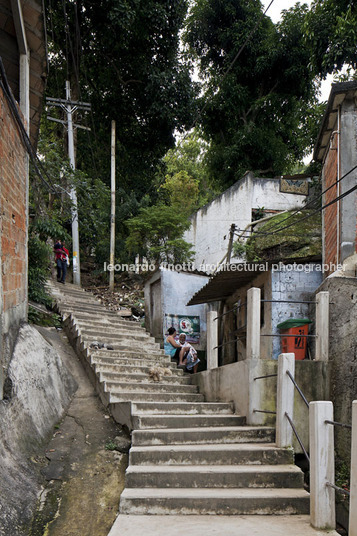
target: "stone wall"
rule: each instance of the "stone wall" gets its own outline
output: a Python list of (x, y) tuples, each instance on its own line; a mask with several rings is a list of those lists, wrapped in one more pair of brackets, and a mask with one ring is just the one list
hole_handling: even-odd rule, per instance
[[(351, 413), (352, 401), (357, 399), (357, 283), (356, 277), (339, 277), (329, 276), (319, 289), (330, 293), (330, 320), (329, 324), (330, 332), (329, 358), (331, 365), (331, 399), (334, 405), (335, 421), (351, 424)], [(337, 454), (348, 466), (350, 462), (350, 452), (351, 434), (349, 430), (337, 428), (335, 433), (336, 449)]]
[(75, 381), (52, 346), (45, 341), (35, 328), (25, 324), (20, 330), (8, 372), (11, 383), (11, 392), (8, 399), (0, 401), (0, 482), (0, 536), (27, 536), (29, 532), (26, 528), (32, 517), (41, 487), (40, 464), (36, 463), (44, 454), (43, 445), (53, 432), (53, 427), (62, 417), (76, 388)]
[(27, 319), (27, 199), (28, 191), (27, 156), (6, 100), (0, 87), (0, 234), (0, 374), (0, 400), (2, 396), (2, 391), (10, 359), (20, 324)]

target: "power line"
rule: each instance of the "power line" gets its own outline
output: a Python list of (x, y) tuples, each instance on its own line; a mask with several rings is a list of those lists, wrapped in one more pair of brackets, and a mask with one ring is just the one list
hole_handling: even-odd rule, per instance
[[(323, 195), (335, 186), (347, 176), (356, 169), (357, 169), (357, 165), (351, 169), (344, 175), (338, 179), (336, 181), (323, 191), (317, 196), (316, 196), (301, 209), (303, 209), (305, 209), (310, 206), (311, 206), (317, 201), (323, 197)], [(284, 221), (285, 222), (290, 219), (295, 215), (302, 211), (299, 209), (297, 209), (297, 210), (289, 214), (284, 220)], [(283, 223), (283, 222), (276, 222), (274, 226), (269, 229), (273, 229), (281, 223)], [(279, 230), (278, 228), (277, 233)]]
[[(339, 201), (350, 194), (357, 190), (357, 183), (356, 185), (337, 197), (332, 200), (328, 203), (317, 209), (310, 214), (307, 215), (295, 222), (285, 226), (281, 227), (276, 230), (272, 232), (259, 232), (259, 231), (252, 233), (255, 234), (267, 236), (275, 234), (281, 231), (289, 228), (295, 225), (297, 225), (325, 209)], [(354, 166), (345, 176), (352, 172), (357, 166)]]
[[(14, 118), (21, 138), (24, 146), (29, 154), (35, 170), (37, 174), (48, 190), (53, 193), (57, 193), (47, 172), (42, 165), (28, 135), (18, 110), (17, 104), (7, 79), (5, 70), (1, 56), (0, 57), (0, 73), (1, 77), (0, 84), (9, 105), (10, 110)], [(43, 173), (47, 176), (47, 180), (44, 178)], [(42, 171), (39, 169), (42, 168)]]
[[(62, 0), (65, 21), (66, 43), (68, 38), (69, 44), (73, 63), (74, 73), (76, 79), (79, 96), (82, 97), (82, 93), (79, 79), (79, 75), (80, 63), (77, 64), (74, 52), (74, 48), (69, 30), (68, 17), (65, 4), (65, 0)], [(79, 51), (83, 52), (82, 51), (80, 32), (80, 26), (78, 16), (77, 3), (74, 4), (75, 26), (76, 37), (77, 51), (77, 59), (79, 63)], [(91, 137), (87, 129), (87, 134), (92, 160), (93, 165), (96, 175), (98, 174), (93, 148)], [(94, 137), (96, 138), (95, 128), (95, 124), (92, 109), (90, 109), (91, 121), (94, 133)], [(88, 80), (85, 72), (85, 78), (88, 85)], [(67, 57), (67, 66), (68, 64), (68, 55)]]

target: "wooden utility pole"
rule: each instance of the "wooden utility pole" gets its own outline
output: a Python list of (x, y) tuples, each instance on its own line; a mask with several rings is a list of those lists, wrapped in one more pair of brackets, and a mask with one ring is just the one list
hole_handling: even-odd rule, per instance
[[(47, 118), (52, 121), (58, 122), (67, 126), (68, 136), (68, 152), (71, 168), (75, 171), (75, 153), (74, 146), (73, 127), (77, 128), (81, 128), (86, 130), (90, 130), (90, 128), (79, 125), (73, 123), (73, 115), (77, 109), (81, 109), (85, 111), (90, 111), (91, 107), (89, 103), (80, 102), (71, 100), (71, 95), (70, 82), (66, 80), (66, 99), (53, 98), (49, 97), (46, 100), (48, 106), (57, 106), (62, 108), (65, 112), (67, 116), (67, 121), (60, 120), (49, 116)], [(67, 192), (71, 199), (72, 203), (72, 225), (73, 267), (73, 284), (81, 286), (80, 275), (79, 239), (78, 208), (76, 189), (73, 187), (69, 193)]]
[(110, 239), (110, 264), (112, 265), (112, 269), (109, 273), (109, 288), (113, 293), (114, 289), (114, 269), (113, 269), (115, 261), (115, 191), (116, 187), (115, 182), (115, 156), (116, 134), (116, 124), (114, 119), (111, 124), (111, 216)]
[(236, 225), (234, 224), (232, 224), (230, 229), (230, 233), (228, 246), (227, 255), (227, 264), (230, 264), (232, 249), (233, 243), (234, 233), (236, 229)]

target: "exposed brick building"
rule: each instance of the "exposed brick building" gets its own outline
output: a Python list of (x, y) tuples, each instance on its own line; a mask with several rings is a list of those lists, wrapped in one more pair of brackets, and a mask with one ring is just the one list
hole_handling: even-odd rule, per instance
[(27, 320), (27, 245), (28, 223), (28, 176), (29, 162), (28, 153), (24, 144), (19, 123), (23, 123), (25, 131), (29, 134), (32, 145), (36, 145), (39, 125), (46, 70), (46, 55), (42, 4), (41, 0), (0, 0), (0, 55), (1, 59), (0, 86), (0, 400), (3, 396), (3, 389), (7, 374), (7, 369), (20, 325)]
[(350, 189), (357, 185), (357, 169), (350, 172), (357, 164), (357, 81), (333, 84), (315, 150), (314, 159), (323, 163), (322, 182), (323, 191), (330, 188), (323, 196), (322, 205), (326, 205), (338, 197), (346, 193), (346, 196), (323, 210), (323, 257), (324, 263), (341, 264), (357, 253), (357, 190), (347, 194)]

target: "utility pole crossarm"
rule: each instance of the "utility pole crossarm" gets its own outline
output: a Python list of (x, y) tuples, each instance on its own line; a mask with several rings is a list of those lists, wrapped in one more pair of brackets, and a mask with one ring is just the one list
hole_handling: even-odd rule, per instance
[(49, 105), (59, 106), (63, 105), (68, 106), (68, 105), (72, 106), (76, 106), (77, 108), (88, 109), (88, 112), (91, 108), (91, 104), (79, 101), (73, 101), (69, 99), (62, 99), (56, 98), (48, 97), (47, 96), (46, 101)]

